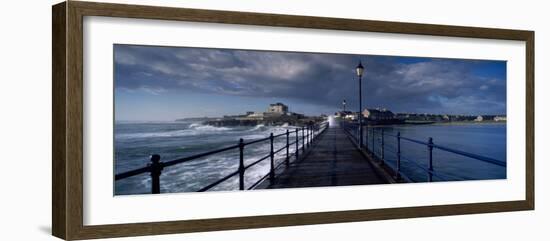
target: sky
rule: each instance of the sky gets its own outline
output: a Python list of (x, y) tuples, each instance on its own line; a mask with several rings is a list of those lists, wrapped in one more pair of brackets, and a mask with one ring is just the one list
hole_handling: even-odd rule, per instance
[(249, 111), (266, 111), (268, 104), (281, 102), (289, 106), (290, 111), (310, 115), (331, 114), (342, 109), (342, 100), (346, 100), (348, 110), (359, 110), (359, 80), (354, 69), (360, 60), (365, 68), (362, 80), (363, 108), (386, 108), (396, 113), (425, 113), (440, 114), (497, 115), (506, 113), (506, 62), (493, 60), (473, 60), (391, 56), (263, 51), (132, 45), (114, 44), (115, 121), (168, 121), (180, 118), (199, 117), (216, 117), (239, 114)]

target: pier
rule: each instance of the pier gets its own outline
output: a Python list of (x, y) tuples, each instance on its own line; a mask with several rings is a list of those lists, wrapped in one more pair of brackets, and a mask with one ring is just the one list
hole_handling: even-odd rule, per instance
[[(340, 186), (380, 184), (414, 182), (401, 168), (402, 161), (409, 163), (426, 175), (426, 182), (459, 180), (454, 175), (447, 173), (439, 173), (433, 162), (445, 160), (434, 160), (432, 153), (434, 149), (497, 166), (506, 168), (506, 162), (483, 156), (435, 144), (433, 138), (424, 141), (402, 136), (400, 132), (394, 134), (384, 133), (384, 129), (366, 125), (361, 126), (357, 123), (332, 118), (332, 122), (322, 122), (289, 129), (282, 133), (272, 133), (264, 138), (253, 140), (246, 140), (240, 139), (233, 145), (203, 153), (164, 162), (158, 154), (151, 155), (149, 163), (144, 167), (116, 174), (115, 181), (146, 173), (150, 173), (151, 183), (151, 193), (155, 194), (162, 193), (161, 176), (164, 169), (175, 165), (195, 161), (208, 156), (233, 151), (239, 154), (235, 160), (238, 164), (238, 168), (225, 176), (195, 191), (200, 192), (207, 191), (233, 177), (238, 177), (237, 190)], [(401, 147), (402, 142), (412, 143), (419, 148), (425, 148), (427, 154), (425, 163), (418, 163), (402, 152)], [(245, 154), (248, 146), (257, 143), (270, 143), (266, 155), (254, 161), (245, 163)], [(245, 180), (247, 170), (262, 162), (269, 162), (269, 169), (266, 174), (257, 180)], [(393, 138), (397, 146), (393, 149), (386, 145), (389, 138)], [(360, 137), (364, 139), (371, 139), (370, 145), (362, 145)], [(395, 159), (387, 159), (386, 154), (391, 152), (395, 155)], [(276, 141), (283, 142), (282, 147), (273, 145)]]
[(335, 124), (328, 127), (326, 131), (314, 141), (310, 149), (301, 160), (296, 161), (276, 175), (275, 180), (266, 180), (257, 187), (257, 189), (291, 188), (304, 187), (340, 186), (355, 185), (382, 184), (391, 182), (379, 172), (382, 170), (376, 170), (368, 158), (361, 152), (344, 131), (339, 124)]

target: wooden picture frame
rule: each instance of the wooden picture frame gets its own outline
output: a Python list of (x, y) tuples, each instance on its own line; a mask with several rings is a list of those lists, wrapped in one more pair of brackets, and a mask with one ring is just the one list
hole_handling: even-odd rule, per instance
[[(52, 231), (54, 236), (68, 240), (195, 232), (317, 224), (452, 215), (527, 210), (534, 210), (534, 35), (534, 31), (483, 28), (347, 19), (220, 11), (131, 5), (69, 1), (53, 5), (52, 23), (53, 27), (52, 56), (53, 105), (52, 168)], [(482, 203), (357, 210), (292, 214), (176, 221), (88, 226), (83, 224), (83, 68), (83, 16), (98, 16), (218, 23), (356, 31), (457, 37), (524, 41), (526, 45), (525, 53), (526, 67), (526, 113), (525, 200)]]

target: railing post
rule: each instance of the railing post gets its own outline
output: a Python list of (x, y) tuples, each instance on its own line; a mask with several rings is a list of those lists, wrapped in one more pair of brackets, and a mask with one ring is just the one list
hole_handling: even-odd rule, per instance
[(309, 127), (309, 131), (310, 135), (309, 138), (310, 146), (313, 140), (313, 125), (310, 125)]
[(239, 163), (239, 170), (238, 168), (239, 174), (239, 190), (244, 190), (244, 175), (245, 171), (244, 162), (244, 142), (242, 138), (239, 141), (239, 156), (240, 154)]
[(314, 128), (314, 138), (316, 138), (319, 133), (320, 129), (320, 125), (321, 127), (320, 123), (318, 126), (317, 124)]
[(384, 161), (384, 129), (381, 129), (381, 158), (383, 164)]
[(310, 135), (309, 137), (310, 147), (313, 140), (313, 125), (310, 125), (309, 127), (309, 131)]
[(302, 126), (302, 150), (304, 153), (305, 149), (305, 139), (304, 126)]
[(341, 120), (340, 123), (341, 127), (347, 132), (348, 132), (347, 126), (344, 120)]
[(298, 160), (299, 156), (299, 130), (297, 127), (295, 131), (296, 137), (295, 146), (296, 146), (295, 150), (296, 154), (296, 160)]
[(372, 144), (372, 153), (375, 157), (376, 155), (376, 153), (374, 151), (374, 128), (372, 128), (372, 138), (371, 136)]
[(274, 179), (274, 138), (273, 133), (270, 133), (270, 182), (273, 183)]
[(359, 126), (357, 126), (357, 131), (355, 131), (355, 136), (356, 136), (355, 140), (356, 140), (358, 144), (359, 142)]
[(160, 176), (162, 172), (163, 166), (163, 165), (160, 161), (160, 155), (156, 154), (152, 154), (150, 158), (150, 165), (149, 163), (150, 170), (151, 180), (152, 178), (151, 186), (152, 190), (152, 194), (159, 194), (160, 192)]
[(401, 136), (399, 131), (397, 134), (397, 162), (396, 169), (397, 167), (396, 174), (396, 178), (399, 179), (400, 179), (401, 160), (401, 146), (400, 144)]
[(286, 158), (285, 162), (286, 166), (289, 166), (289, 159), (290, 161), (289, 153), (289, 131), (287, 128), (286, 133)]
[(314, 126), (312, 125), (310, 125), (310, 146), (313, 141)]
[(310, 143), (310, 127), (308, 124), (306, 127), (306, 144), (309, 149)]
[(368, 125), (367, 125), (365, 134), (365, 138), (366, 142), (365, 149), (368, 150), (368, 144), (369, 130)]
[(364, 142), (362, 141), (365, 141), (361, 138), (363, 138), (362, 133), (362, 129), (361, 131), (362, 126), (363, 125), (359, 124), (358, 133), (357, 135), (359, 144), (361, 149), (362, 148), (364, 147)]
[[(358, 132), (359, 138), (359, 144), (361, 150), (364, 146), (364, 144), (363, 139), (364, 141), (363, 131), (362, 118), (360, 118), (359, 121), (359, 134)], [(359, 115), (362, 115), (360, 112)]]
[(433, 140), (431, 136), (428, 141), (429, 160), (429, 169), (428, 181), (431, 182), (432, 182), (433, 174)]

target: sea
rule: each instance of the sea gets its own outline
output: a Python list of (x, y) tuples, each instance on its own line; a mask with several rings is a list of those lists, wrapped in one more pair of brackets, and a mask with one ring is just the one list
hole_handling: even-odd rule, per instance
[[(377, 157), (381, 157), (384, 151), (384, 161), (395, 170), (397, 165), (397, 132), (403, 137), (427, 143), (430, 137), (435, 145), (449, 148), (497, 160), (506, 163), (506, 124), (497, 122), (479, 123), (469, 122), (465, 123), (447, 123), (424, 125), (408, 125), (380, 126), (369, 129), (369, 133), (364, 135), (369, 150), (373, 150)], [(434, 148), (432, 154), (432, 165), (434, 172), (432, 176), (432, 181), (490, 180), (506, 178), (506, 167), (501, 166), (439, 149)], [(427, 146), (403, 139), (401, 139), (401, 172), (413, 182), (428, 182), (429, 150)], [(382, 129), (384, 133), (384, 145), (382, 149)]]
[[(266, 138), (272, 133), (276, 135), (296, 130), (296, 126), (269, 126), (259, 125), (255, 126), (217, 127), (203, 124), (199, 121), (177, 121), (173, 122), (115, 122), (115, 174), (146, 166), (149, 162), (150, 154), (159, 154), (163, 162), (207, 152), (238, 144), (241, 137), (245, 142)], [(235, 148), (227, 151), (168, 167), (162, 172), (161, 181), (161, 192), (165, 193), (178, 192), (190, 192), (198, 190), (236, 171), (239, 164), (239, 149)], [(115, 195), (150, 193), (151, 187), (149, 174), (142, 174), (115, 182)], [(246, 166), (269, 154), (270, 148), (270, 140), (245, 146), (244, 151), (244, 162)], [(269, 158), (247, 169), (245, 173), (245, 186), (250, 187), (269, 172), (270, 166)], [(210, 189), (220, 191), (237, 190), (239, 186), (238, 181), (238, 175)], [(274, 138), (274, 149), (277, 150), (286, 145), (286, 135)], [(275, 154), (275, 163), (278, 164), (286, 158), (286, 151)], [(288, 149), (291, 154), (295, 151), (295, 144)]]
[[(238, 144), (239, 139), (243, 138), (246, 142), (268, 137), (271, 132), (275, 135), (296, 130), (296, 126), (258, 126), (219, 127), (204, 125), (199, 121), (149, 122), (132, 122), (116, 121), (115, 126), (115, 159), (114, 164), (115, 174), (146, 166), (149, 162), (150, 155), (159, 154), (163, 162), (194, 155)], [(384, 128), (384, 133), (394, 135), (399, 131), (403, 137), (425, 141), (431, 136), (435, 144), (496, 159), (506, 163), (506, 123), (481, 124), (475, 123), (410, 125), (375, 127), (374, 151), (380, 156), (382, 151), (381, 146), (380, 130)], [(161, 193), (194, 192), (236, 171), (239, 164), (239, 149), (233, 149), (169, 167), (162, 170), (161, 183)], [(433, 166), (437, 176), (433, 180), (442, 181), (501, 179), (506, 178), (506, 168), (455, 154), (433, 149)], [(424, 146), (401, 140), (401, 172), (414, 182), (427, 182), (428, 149)], [(150, 193), (151, 185), (149, 173), (115, 181), (115, 195), (142, 194)], [(247, 145), (244, 150), (245, 166), (269, 154), (270, 142), (264, 141), (255, 144)], [(245, 187), (249, 187), (269, 172), (271, 162), (267, 159), (247, 169), (245, 173)], [(384, 158), (390, 166), (395, 166), (397, 139), (387, 135), (384, 139)], [(212, 188), (211, 191), (229, 191), (238, 189), (238, 175), (235, 176)], [(287, 143), (284, 135), (274, 140), (274, 150), (281, 148)], [(286, 154), (284, 150), (274, 156), (276, 165), (284, 161)], [(372, 136), (368, 136), (368, 146), (372, 147)], [(295, 144), (289, 149), (292, 154), (295, 150)]]

